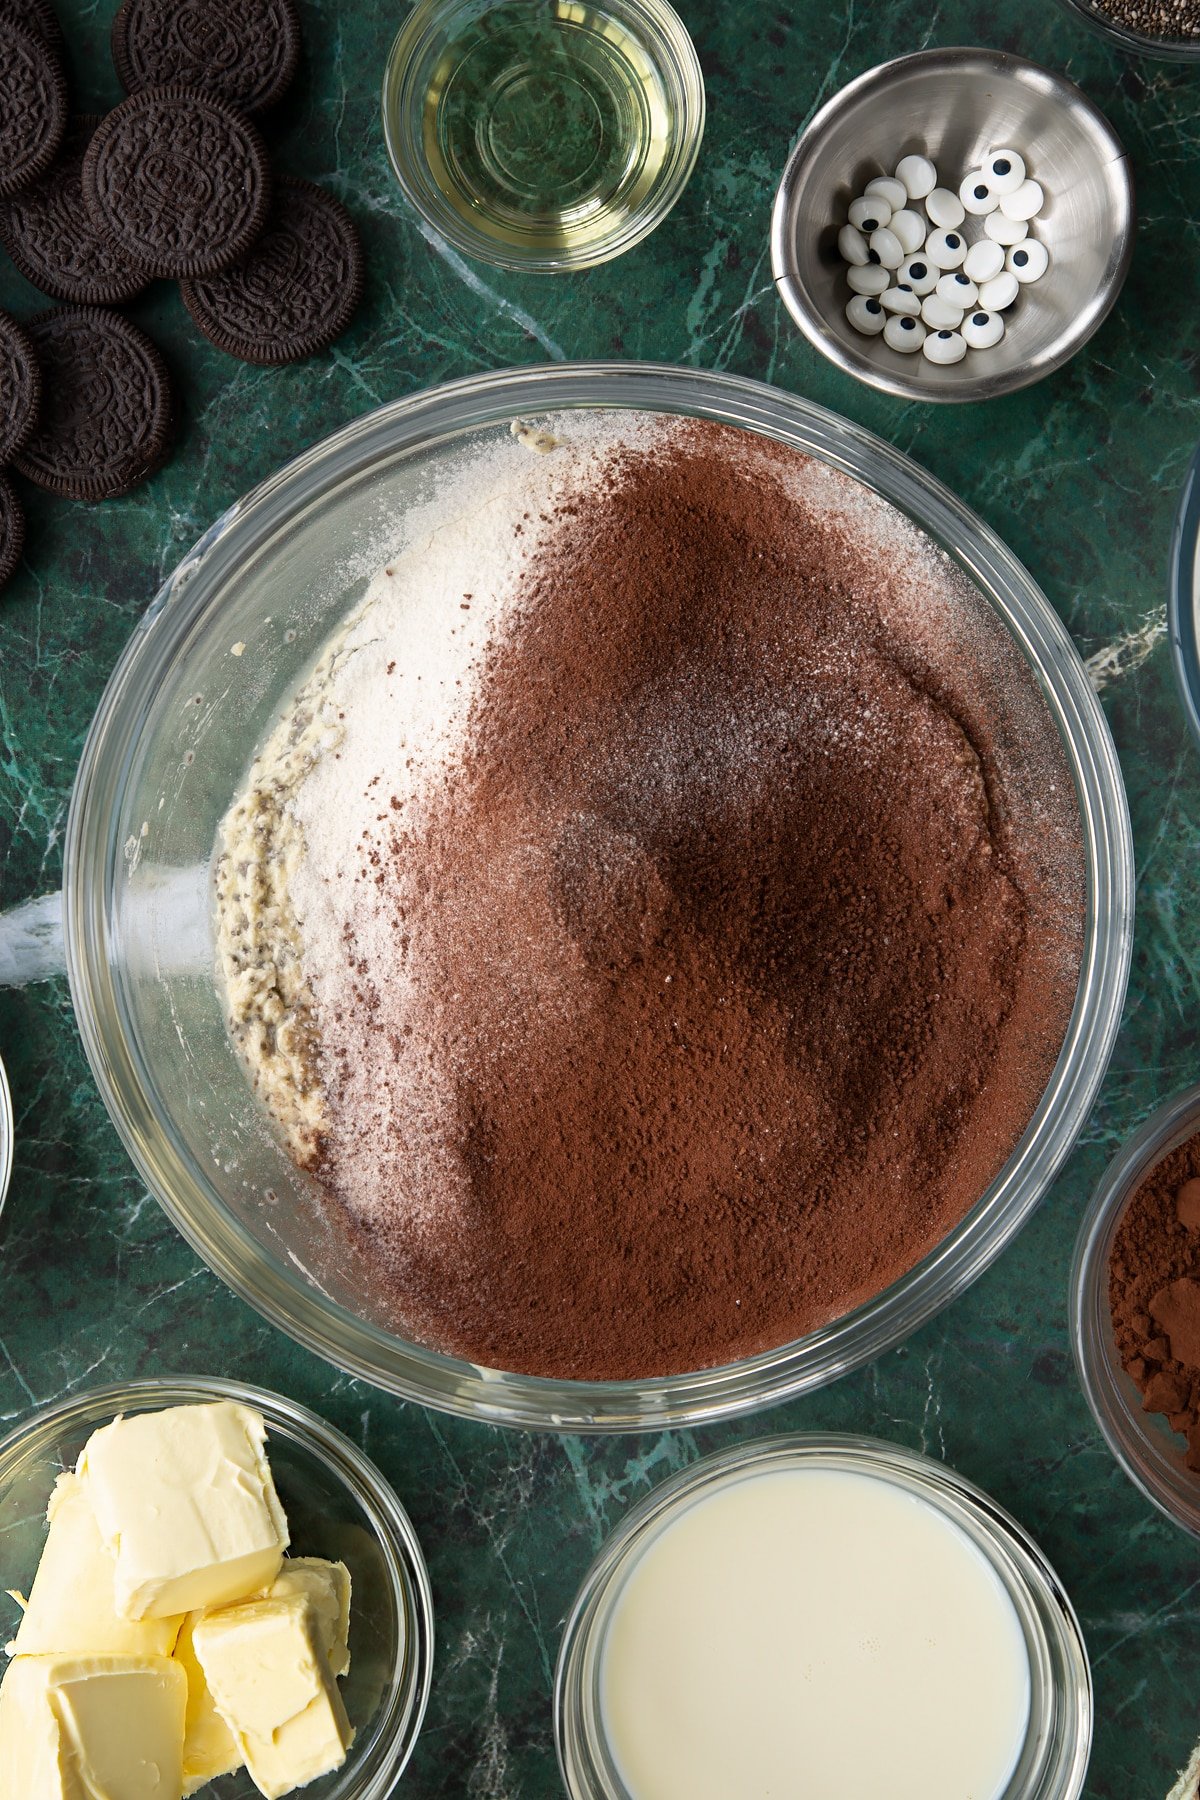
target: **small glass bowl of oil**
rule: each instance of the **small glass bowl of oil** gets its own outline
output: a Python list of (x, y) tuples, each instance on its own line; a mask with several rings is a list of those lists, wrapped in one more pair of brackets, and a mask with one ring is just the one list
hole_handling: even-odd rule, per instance
[(417, 0), (393, 45), (384, 79), (383, 123), (390, 160), (405, 195), (427, 221), (463, 253), (506, 268), (550, 272), (590, 267), (630, 249), (658, 225), (684, 190), (698, 155), (706, 111), (702, 74), (690, 36), (665, 0)]

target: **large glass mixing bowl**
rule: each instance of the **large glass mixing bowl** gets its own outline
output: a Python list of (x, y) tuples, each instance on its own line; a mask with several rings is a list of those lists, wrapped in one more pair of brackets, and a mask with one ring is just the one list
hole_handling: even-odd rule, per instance
[[(84, 748), (67, 830), (64, 910), (69, 974), (80, 1030), (102, 1097), (142, 1177), (197, 1253), (241, 1296), (294, 1338), (341, 1367), (397, 1394), (450, 1411), (519, 1426), (614, 1431), (715, 1420), (821, 1385), (899, 1342), (976, 1278), (1023, 1225), (1070, 1149), (1096, 1094), (1117, 1028), (1130, 956), (1133, 904), (1131, 839), (1119, 766), (1102, 714), (1069, 636), (1030, 577), (992, 532), (943, 487), (886, 444), (820, 408), (745, 379), (651, 365), (611, 363), (499, 371), (386, 405), (319, 444), (228, 510), (181, 564), (147, 612), (109, 683)], [(1087, 878), (1086, 939), (1076, 1003), (1056, 1069), (1017, 1149), (962, 1223), (911, 1271), (860, 1308), (798, 1341), (729, 1365), (642, 1382), (559, 1382), (476, 1367), (403, 1340), (369, 1315), (317, 1189), (293, 1167), (252, 1093), (227, 1036), (214, 973), (209, 866), (217, 827), (254, 752), (326, 639), (394, 545), (396, 514), (429, 494), (445, 461), (466, 443), (506, 431), (514, 416), (601, 406), (697, 415), (766, 434), (856, 476), (918, 523), (975, 581), (1026, 656), (1060, 732), (1077, 787)]]

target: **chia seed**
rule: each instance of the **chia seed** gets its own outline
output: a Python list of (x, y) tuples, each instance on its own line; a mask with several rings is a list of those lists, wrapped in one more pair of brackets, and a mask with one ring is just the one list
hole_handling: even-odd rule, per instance
[(1093, 10), (1103, 18), (1124, 29), (1145, 37), (1182, 41), (1200, 39), (1200, 0), (1104, 0), (1092, 0)]

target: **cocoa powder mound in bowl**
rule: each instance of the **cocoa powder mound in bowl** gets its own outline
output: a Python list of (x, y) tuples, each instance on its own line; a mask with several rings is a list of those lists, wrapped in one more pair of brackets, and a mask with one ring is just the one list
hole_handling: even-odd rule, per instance
[[(64, 912), (75, 1015), (105, 1103), (142, 1178), (211, 1269), (274, 1324), (339, 1366), (407, 1399), (496, 1422), (557, 1429), (630, 1430), (716, 1419), (811, 1389), (893, 1346), (973, 1281), (1021, 1228), (1071, 1146), (1094, 1097), (1113, 1040), (1129, 954), (1132, 857), (1118, 765), (1096, 698), (1067, 634), (1022, 566), (962, 503), (889, 446), (799, 398), (735, 377), (633, 363), (494, 373), (395, 402), (338, 433), (244, 500), (186, 560), (120, 661), (83, 751), (67, 835)], [(201, 878), (237, 788), (326, 645), (397, 550), (408, 524), (460, 465), (509, 444), (512, 419), (532, 416), (548, 433), (576, 431), (595, 419), (679, 421), (697, 415), (729, 424), (736, 443), (778, 442), (795, 465), (828, 475), (847, 503), (842, 512), (866, 562), (863, 596), (896, 590), (896, 567), (867, 521), (884, 519), (923, 543), (936, 568), (966, 582), (1021, 666), (1019, 683), (1065, 751), (1086, 852), (1087, 903), (1081, 980), (1062, 1052), (1016, 1149), (963, 1218), (912, 1270), (844, 1314), (830, 1295), (824, 1328), (719, 1367), (631, 1383), (548, 1380), (437, 1353), (420, 1341), (337, 1211), (296, 1168), (250, 1085), (225, 1028), (223, 995), (211, 967), (211, 890)], [(626, 840), (637, 834), (606, 818), (611, 835), (590, 866), (615, 871), (625, 915), (642, 908), (651, 945), (659, 888)], [(538, 925), (577, 919), (570, 854), (547, 860)], [(473, 943), (499, 969), (490, 913), (504, 896), (483, 886)], [(549, 841), (570, 847), (587, 827), (582, 806)], [(444, 596), (454, 620), (479, 621), (481, 600)], [(954, 608), (938, 613), (932, 648), (954, 644)], [(488, 489), (477, 482), (463, 510), (469, 521), (485, 520)], [(791, 1266), (784, 1260), (772, 1306), (786, 1305)], [(1022, 731), (1003, 742), (1008, 761), (1023, 765)], [(526, 464), (553, 469), (560, 453), (536, 457), (515, 446)], [(764, 715), (751, 741), (778, 744)], [(393, 661), (409, 670), (420, 647), (409, 643)], [(470, 1141), (487, 1155), (488, 1135), (476, 1128)], [(987, 693), (972, 677), (968, 702)], [(709, 734), (714, 767), (723, 739)], [(343, 886), (361, 862), (347, 857)], [(851, 1205), (872, 1204), (865, 1185)]]
[[(330, 871), (349, 985), (313, 975), (330, 1120), (319, 1174), (349, 1221), (398, 1329), (471, 1362), (548, 1377), (608, 1381), (651, 1378), (728, 1363), (803, 1337), (890, 1285), (953, 1230), (1012, 1153), (1053, 1071), (1076, 994), (1084, 921), (1078, 809), (1064, 752), (1020, 655), (968, 583), (912, 529), (792, 452), (710, 424), (677, 422), (645, 446), (616, 446), (596, 486), (560, 498), (522, 569), (511, 613), (486, 656), (464, 739), (421, 810), (391, 796), (386, 757), (362, 769), (373, 812)], [(345, 698), (344, 764), (353, 757), (354, 701)]]

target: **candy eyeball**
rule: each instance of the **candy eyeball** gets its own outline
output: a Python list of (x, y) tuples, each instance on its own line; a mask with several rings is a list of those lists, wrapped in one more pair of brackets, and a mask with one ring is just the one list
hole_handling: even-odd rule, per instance
[(876, 336), (884, 330), (889, 318), (884, 311), (878, 298), (862, 295), (855, 295), (846, 306), (846, 315), (849, 322), (855, 330), (865, 335)]
[(941, 329), (928, 334), (922, 346), (923, 355), (931, 362), (940, 365), (949, 365), (961, 361), (966, 353), (967, 345), (963, 337), (958, 331), (950, 329)]
[(1028, 221), (1014, 221), (998, 210), (984, 219), (984, 230), (987, 237), (998, 244), (1006, 247), (1021, 242), (1028, 234)]
[(1022, 286), (1037, 281), (1045, 272), (1049, 263), (1048, 250), (1039, 240), (1029, 238), (1008, 250), (1005, 267)]
[[(1045, 245), (1030, 235), (1030, 223), (1045, 206), (1046, 192), (1028, 175), (1024, 158), (1011, 148), (998, 148), (963, 179), (957, 191), (939, 185), (936, 168), (928, 158), (914, 153), (899, 159), (894, 176), (874, 176), (851, 204), (837, 239), (852, 296), (844, 310), (851, 328), (867, 337), (880, 336), (891, 349), (909, 355), (919, 352), (933, 365), (948, 366), (962, 361), (968, 350), (989, 350), (1006, 337), (1005, 310), (1018, 299), (1022, 286), (1039, 280), (1051, 262)], [(967, 238), (981, 229), (983, 234), (974, 242)]]
[(890, 313), (916, 317), (921, 313), (921, 302), (909, 287), (898, 286), (890, 288), (879, 296), (881, 305)]
[(961, 332), (966, 345), (973, 349), (988, 349), (999, 343), (1005, 334), (1004, 321), (998, 313), (985, 310), (976, 310), (967, 314), (961, 327)]
[(979, 299), (981, 307), (989, 311), (999, 312), (1011, 305), (1019, 293), (1019, 284), (1014, 274), (1005, 271), (980, 286)]
[(1000, 211), (1009, 220), (1017, 222), (1028, 221), (1039, 214), (1045, 202), (1044, 190), (1036, 180), (1026, 179), (1013, 191), (1002, 194), (1000, 201)]
[(920, 349), (927, 335), (925, 326), (919, 319), (905, 315), (893, 315), (888, 318), (883, 334), (885, 343), (894, 349), (906, 354), (914, 353)]
[(925, 241), (927, 230), (926, 223), (916, 211), (905, 208), (893, 214), (888, 227), (900, 240), (906, 255), (912, 255), (921, 249)]
[(884, 268), (890, 270), (897, 269), (905, 259), (905, 250), (899, 238), (889, 229), (885, 227), (874, 232), (869, 239), (869, 254)]
[(925, 256), (942, 271), (954, 269), (962, 265), (967, 252), (966, 239), (958, 231), (934, 230), (927, 240), (924, 251)]
[(903, 182), (890, 177), (883, 176), (873, 178), (865, 184), (864, 197), (877, 195), (888, 203), (893, 213), (905, 207), (909, 197)]
[(937, 187), (926, 197), (925, 205), (926, 212), (934, 227), (955, 229), (962, 224), (965, 216), (965, 208), (960, 198), (949, 189)]
[(894, 210), (878, 195), (869, 197), (864, 196), (852, 202), (848, 210), (848, 220), (850, 225), (868, 235), (876, 230), (889, 226)]
[(1002, 148), (993, 151), (984, 161), (982, 168), (983, 177), (996, 195), (1001, 196), (1014, 192), (1020, 188), (1026, 177), (1026, 165), (1019, 153), (1009, 148)]
[(869, 264), (861, 267), (851, 266), (847, 271), (847, 280), (852, 292), (870, 296), (880, 295), (887, 289), (893, 274), (878, 264)]
[(935, 293), (926, 297), (921, 303), (921, 319), (931, 329), (957, 329), (962, 320), (964, 310), (962, 306), (948, 303)]
[(978, 298), (978, 289), (974, 281), (967, 276), (962, 270), (942, 275), (937, 282), (934, 291), (937, 298), (962, 310), (972, 306)]
[(999, 198), (983, 177), (979, 170), (968, 175), (960, 185), (958, 192), (959, 199), (966, 212), (974, 216), (984, 216), (992, 213), (999, 207)]
[(971, 245), (963, 265), (963, 272), (973, 281), (977, 283), (990, 279), (1005, 267), (1005, 252), (1002, 246), (988, 238), (984, 238)]
[(937, 172), (933, 163), (923, 156), (912, 154), (901, 159), (895, 170), (896, 179), (902, 183), (910, 200), (922, 200), (937, 187)]
[(937, 265), (922, 252), (910, 257), (901, 264), (896, 276), (896, 285), (903, 285), (908, 287), (917, 295), (922, 297), (932, 292), (941, 272)]

